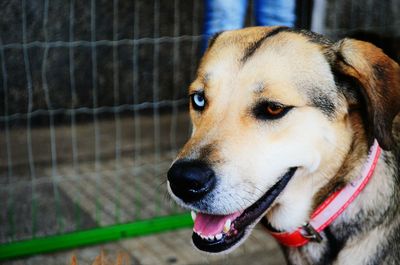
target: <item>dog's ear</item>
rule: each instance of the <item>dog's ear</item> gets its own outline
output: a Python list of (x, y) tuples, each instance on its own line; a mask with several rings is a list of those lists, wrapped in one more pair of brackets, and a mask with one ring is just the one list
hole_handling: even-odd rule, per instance
[(333, 45), (334, 57), (333, 67), (335, 71), (354, 80), (358, 83), (361, 90), (359, 92), (362, 96), (364, 101), (367, 115), (366, 120), (366, 130), (370, 143), (375, 137), (383, 149), (388, 150), (393, 146), (392, 124), (395, 117), (400, 112), (400, 68), (398, 64), (383, 53), (381, 49), (369, 43), (352, 39), (343, 39)]

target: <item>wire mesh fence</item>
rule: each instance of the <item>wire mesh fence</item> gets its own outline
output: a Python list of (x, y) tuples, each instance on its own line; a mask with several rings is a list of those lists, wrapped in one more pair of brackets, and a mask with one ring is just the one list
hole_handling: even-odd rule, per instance
[(193, 76), (197, 63), (200, 38), (201, 6), (200, 1), (104, 1), (48, 1), (21, 1), (1, 2), (3, 13), (1, 20), (0, 53), (2, 88), (0, 119), (1, 132), (0, 169), (0, 244), (150, 218), (180, 212), (165, 196), (165, 173), (178, 148), (188, 136), (190, 128), (187, 113), (180, 111), (187, 106), (186, 88)]

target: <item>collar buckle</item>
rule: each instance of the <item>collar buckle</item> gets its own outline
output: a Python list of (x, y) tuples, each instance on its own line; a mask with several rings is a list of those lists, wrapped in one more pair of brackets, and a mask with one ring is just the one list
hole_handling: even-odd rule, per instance
[(302, 226), (302, 235), (303, 237), (308, 239), (312, 241), (318, 242), (318, 243), (322, 242), (323, 239), (319, 232), (315, 230), (315, 229), (310, 223), (306, 223), (306, 224)]

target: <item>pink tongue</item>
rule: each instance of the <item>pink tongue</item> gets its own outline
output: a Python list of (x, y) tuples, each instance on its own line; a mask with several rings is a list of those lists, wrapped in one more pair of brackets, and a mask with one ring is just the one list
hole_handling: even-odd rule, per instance
[(228, 215), (212, 215), (200, 213), (197, 213), (196, 218), (194, 224), (194, 230), (199, 234), (206, 236), (215, 235), (223, 232), (224, 225), (229, 218), (232, 222), (241, 214), (238, 212), (232, 214)]

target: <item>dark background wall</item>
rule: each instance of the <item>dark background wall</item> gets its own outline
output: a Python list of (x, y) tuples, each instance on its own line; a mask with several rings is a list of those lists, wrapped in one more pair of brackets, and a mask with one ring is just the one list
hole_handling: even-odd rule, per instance
[(326, 3), (324, 33), (335, 39), (342, 38), (348, 36), (371, 42), (383, 49), (386, 53), (398, 62), (400, 62), (400, 0), (386, 0), (382, 1), (378, 0), (328, 0)]
[[(184, 97), (198, 61), (199, 45), (199, 38), (190, 38), (200, 34), (202, 17), (202, 5), (200, 1), (185, 0), (177, 1), (179, 5), (174, 7), (174, 1), (160, 1), (148, 0), (126, 1), (120, 0), (117, 7), (118, 17), (116, 31), (114, 28), (116, 19), (114, 1), (104, 0), (96, 1), (50, 0), (47, 9), (43, 0), (11, 0), (0, 2), (0, 35), (3, 54), (0, 59), (4, 66), (0, 82), (3, 82), (0, 104), (0, 115), (28, 112), (29, 90), (32, 89), (33, 105), (31, 111), (50, 108), (45, 99), (45, 89), (48, 87), (51, 108), (56, 109), (60, 108), (109, 106), (165, 99), (176, 99)], [(8, 110), (4, 109), (4, 80), (8, 89), (7, 94)], [(117, 61), (113, 60), (113, 49), (117, 49)], [(94, 49), (91, 45), (95, 41), (104, 41), (103, 43), (97, 43)], [(115, 78), (119, 86), (114, 94)], [(72, 96), (72, 86), (75, 86), (76, 96)], [(159, 94), (154, 98), (154, 85)], [(70, 68), (73, 63), (73, 76), (71, 79)], [(112, 40), (121, 40), (113, 46)], [(119, 70), (116, 76), (114, 63)], [(45, 24), (46, 12), (49, 16)], [(93, 78), (94, 70), (98, 78)], [(98, 95), (94, 103), (94, 93)], [(73, 60), (69, 60), (71, 51)], [(91, 20), (95, 13), (94, 23)], [(93, 90), (94, 82), (97, 87)]]
[[(0, 115), (4, 116), (42, 109), (67, 109), (84, 107), (115, 106), (151, 101), (167, 100), (185, 98), (186, 88), (192, 79), (200, 57), (200, 39), (203, 15), (203, 5), (201, 0), (152, 0), (120, 1), (100, 0), (95, 1), (63, 0), (9, 0), (0, 2), (0, 61), (2, 65), (0, 76)], [(371, 41), (384, 48), (386, 52), (394, 58), (399, 60), (400, 10), (400, 0), (395, 0), (327, 0), (324, 23), (325, 33), (335, 39), (345, 36), (351, 36)], [(309, 28), (313, 0), (299, 0), (297, 11), (299, 15), (297, 26)], [(32, 103), (29, 110), (29, 95)], [(251, 23), (248, 14), (247, 25)], [(48, 91), (48, 103), (46, 99), (46, 91)]]

